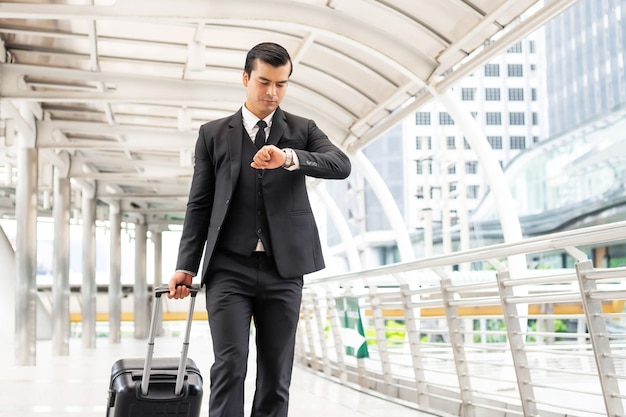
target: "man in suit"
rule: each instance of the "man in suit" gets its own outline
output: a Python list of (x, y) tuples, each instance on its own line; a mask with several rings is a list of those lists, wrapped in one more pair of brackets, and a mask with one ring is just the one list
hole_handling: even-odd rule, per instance
[(248, 51), (243, 72), (243, 84), (247, 90), (245, 102), (239, 111), (228, 117), (206, 123), (200, 128), (195, 150), (195, 165), (177, 261), (177, 270), (171, 279), (169, 298), (184, 298), (190, 293), (184, 285), (190, 285), (204, 255), (201, 281), (206, 287), (206, 301), (212, 337), (215, 360), (211, 368), (209, 411), (211, 417), (243, 417), (244, 391), (251, 320), (255, 325), (257, 356), (257, 377), (251, 416), (256, 417), (285, 417), (287, 413), (296, 334), (304, 275), (325, 268), (317, 228), (308, 197), (305, 182), (307, 176), (328, 179), (345, 179), (351, 172), (350, 160), (312, 121), (283, 111), (279, 106), (286, 92), (292, 69), (291, 57), (282, 46), (272, 43), (261, 43)]

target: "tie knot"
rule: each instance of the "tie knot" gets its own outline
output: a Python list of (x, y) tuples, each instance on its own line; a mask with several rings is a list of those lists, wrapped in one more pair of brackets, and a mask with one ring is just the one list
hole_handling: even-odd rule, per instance
[(259, 120), (257, 123), (257, 125), (259, 128), (260, 129), (265, 129), (267, 125), (267, 123), (263, 120)]

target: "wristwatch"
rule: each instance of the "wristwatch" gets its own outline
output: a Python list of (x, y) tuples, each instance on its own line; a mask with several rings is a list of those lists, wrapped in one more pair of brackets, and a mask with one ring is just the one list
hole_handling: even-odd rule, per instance
[(293, 157), (293, 150), (289, 148), (288, 148), (283, 149), (283, 150), (285, 154), (286, 158), (285, 162), (283, 166), (284, 168), (288, 168), (292, 165)]

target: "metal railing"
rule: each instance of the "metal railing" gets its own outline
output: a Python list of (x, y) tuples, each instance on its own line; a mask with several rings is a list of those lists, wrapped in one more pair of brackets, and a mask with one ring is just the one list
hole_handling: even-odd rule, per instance
[[(626, 295), (626, 267), (595, 268), (587, 253), (626, 241), (626, 221), (470, 250), (305, 282), (296, 355), (298, 363), (339, 382), (433, 414), (473, 417), (507, 416), (625, 416), (626, 381), (626, 324), (624, 310)], [(552, 253), (556, 251), (571, 257), (572, 268), (510, 271), (503, 260)], [(485, 265), (484, 271), (464, 271), (464, 264)]]

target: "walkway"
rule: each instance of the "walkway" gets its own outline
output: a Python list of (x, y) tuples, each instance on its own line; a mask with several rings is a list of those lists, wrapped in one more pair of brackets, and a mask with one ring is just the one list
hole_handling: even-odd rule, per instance
[[(70, 345), (71, 356), (51, 356), (51, 341), (39, 341), (37, 347), (37, 367), (19, 367), (12, 364), (13, 352), (9, 352), (5, 346), (0, 347), (0, 365), (4, 371), (0, 374), (0, 417), (105, 417), (110, 368), (114, 361), (123, 357), (143, 357), (146, 351), (146, 343), (126, 336), (120, 344), (110, 344), (107, 339), (98, 339), (97, 349), (83, 349), (80, 338), (72, 338)], [(295, 366), (291, 393), (290, 416), (299, 417), (416, 417), (429, 415), (356, 391), (315, 375), (303, 367)], [(208, 416), (208, 377), (211, 358), (209, 338), (203, 330), (194, 332), (194, 337), (190, 345), (190, 356), (200, 367), (205, 378), (205, 394), (201, 416)], [(175, 356), (180, 350), (180, 339), (172, 337), (161, 337), (156, 341), (155, 356)], [(251, 355), (249, 376), (246, 385), (246, 416), (249, 412), (254, 385), (254, 359)]]

